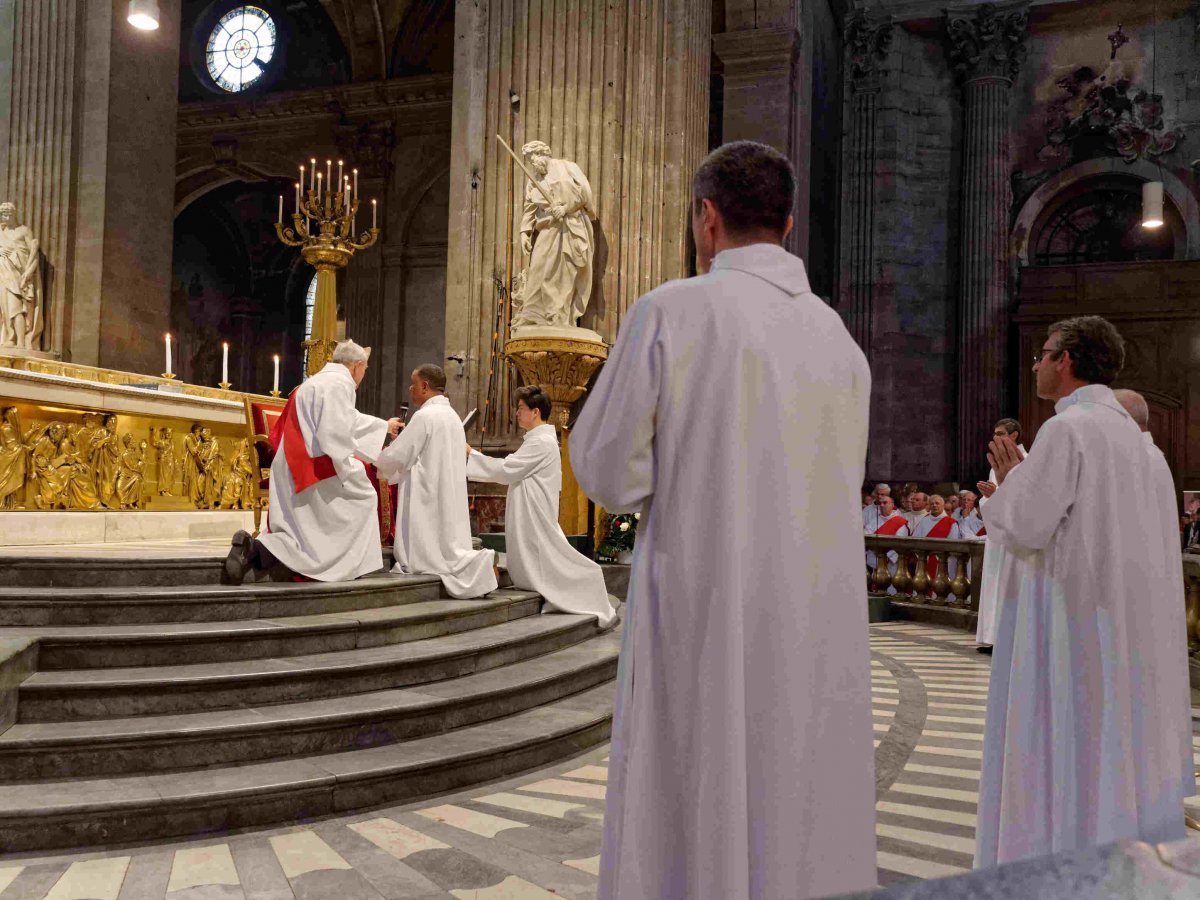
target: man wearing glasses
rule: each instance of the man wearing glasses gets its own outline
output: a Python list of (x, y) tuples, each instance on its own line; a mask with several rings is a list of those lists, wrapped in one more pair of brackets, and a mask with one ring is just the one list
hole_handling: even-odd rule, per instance
[(1116, 329), (1101, 317), (1085, 316), (1054, 323), (1034, 367), (1039, 397), (1056, 401), (1055, 415), (1043, 425), (1027, 458), (1008, 434), (994, 438), (989, 455), (998, 485), (984, 512), (990, 547), (1003, 547), (996, 643), (990, 683), (979, 794), (975, 865), (981, 867), (1129, 839), (1158, 843), (1184, 837), (1183, 800), (1196, 792), (1193, 766), (1183, 585), (1178, 555), (1161, 540), (1146, 539), (1162, 532), (1161, 515), (1144, 498), (1155, 496), (1155, 476), (1136, 425), (1108, 387), (1122, 367), (1125, 347)]

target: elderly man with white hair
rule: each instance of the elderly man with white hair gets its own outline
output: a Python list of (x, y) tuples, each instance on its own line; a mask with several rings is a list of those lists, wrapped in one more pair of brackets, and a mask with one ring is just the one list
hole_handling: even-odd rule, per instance
[(236, 532), (225, 565), (226, 582), (240, 584), (250, 570), (270, 570), (279, 564), (300, 575), (319, 581), (349, 580), (383, 569), (376, 491), (367, 475), (365, 461), (373, 462), (383, 448), (386, 434), (396, 435), (403, 424), (397, 417), (386, 421), (355, 410), (355, 392), (366, 372), (370, 351), (350, 340), (337, 344), (331, 362), (293, 391), (271, 436), (274, 455), (271, 470), (267, 531), (257, 540), (245, 531)]
[(1154, 478), (1157, 504), (1166, 541), (1172, 547), (1180, 547), (1176, 499), (1174, 479), (1164, 454), (1155, 444), (1149, 429), (1149, 410), (1147, 402), (1140, 393), (1128, 389), (1117, 389), (1113, 395), (1138, 426)]
[(871, 503), (862, 510), (863, 527), (866, 533), (873, 535), (888, 517), (880, 513), (880, 498), (884, 496), (891, 497), (891, 487), (886, 483), (877, 483), (871, 495)]

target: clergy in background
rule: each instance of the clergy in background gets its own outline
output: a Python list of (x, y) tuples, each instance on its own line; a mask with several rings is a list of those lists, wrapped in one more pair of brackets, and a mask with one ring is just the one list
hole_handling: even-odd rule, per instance
[[(928, 499), (929, 511), (927, 515), (918, 520), (913, 530), (913, 537), (920, 538), (947, 539), (961, 540), (962, 534), (959, 524), (945, 509), (945, 498), (933, 493)], [(930, 584), (930, 590), (932, 595), (932, 582), (939, 570), (937, 556), (931, 553), (926, 557), (926, 569)], [(947, 577), (952, 580), (956, 573), (956, 561), (949, 559), (947, 565)]]
[(1119, 372), (1124, 358), (1123, 340), (1109, 321), (1088, 315), (1052, 324), (1035, 366), (1038, 397), (1056, 401), (1055, 415), (1042, 426), (1027, 458), (1008, 436), (994, 438), (990, 455), (999, 485), (984, 510), (990, 543), (1005, 548), (982, 760), (975, 862), (980, 867), (1128, 839), (1157, 843), (1184, 837), (1183, 800), (1196, 793), (1192, 756), (1185, 613), (1180, 555), (1166, 538), (1165, 512), (1145, 499), (1157, 497), (1157, 478), (1138, 429), (1107, 386)]
[(1166, 525), (1165, 532), (1172, 546), (1181, 546), (1177, 538), (1179, 533), (1174, 479), (1164, 454), (1155, 444), (1149, 429), (1149, 409), (1145, 398), (1138, 392), (1127, 389), (1114, 390), (1114, 395), (1128, 413), (1140, 430), (1144, 448), (1155, 478), (1156, 486), (1154, 502)]
[(355, 411), (355, 392), (367, 371), (369, 351), (350, 340), (336, 345), (331, 362), (293, 391), (273, 432), (274, 456), (271, 469), (267, 530), (257, 541), (246, 531), (236, 532), (225, 565), (225, 581), (239, 585), (251, 569), (268, 570), (280, 565), (300, 575), (320, 581), (348, 580), (383, 569), (376, 494), (365, 471), (364, 459), (372, 461), (382, 449), (386, 434), (396, 434), (401, 425), (400, 419), (384, 420)]
[(539, 386), (525, 386), (516, 391), (516, 416), (518, 425), (525, 433), (520, 450), (498, 460), (467, 447), (467, 478), (508, 485), (505, 519), (506, 566), (516, 588), (538, 592), (546, 602), (545, 610), (596, 616), (599, 627), (606, 628), (615, 623), (616, 614), (608, 598), (602, 568), (570, 546), (558, 522), (562, 478), (560, 450), (554, 426), (546, 421), (553, 407), (549, 397)]
[(633, 304), (570, 438), (573, 471), (589, 497), (613, 512), (641, 511), (620, 661), (598, 897), (625, 900), (728, 900), (824, 896), (875, 887), (874, 760), (862, 524), (853, 504), (864, 478), (870, 382), (868, 363), (835, 311), (811, 292), (803, 263), (781, 246), (790, 226), (796, 179), (787, 158), (760, 143), (738, 142), (719, 147), (694, 176), (692, 225), (702, 276), (664, 284)]
[(409, 393), (412, 404), (418, 408), (395, 441), (378, 457), (377, 466), (380, 476), (398, 485), (394, 546), (395, 573), (437, 575), (449, 596), (459, 599), (477, 598), (497, 589), (494, 550), (472, 548), (466, 480), (466, 439), (462, 421), (445, 396), (446, 378), (441, 367), (427, 363), (411, 372)]
[[(1004, 549), (987, 546), (981, 574), (976, 640), (980, 652), (990, 653), (995, 641), (999, 601), (997, 576), (1003, 565)], [(981, 524), (975, 531), (976, 536), (981, 534), (986, 538), (984, 506), (997, 487), (996, 473), (993, 467), (986, 482), (976, 482), (981, 494), (977, 507)], [(1016, 419), (1005, 418), (998, 421), (994, 427), (993, 439), (1006, 437), (1014, 443), (1022, 455), (1027, 452), (1020, 440), (1020, 425)], [(989, 551), (992, 559), (988, 562)]]

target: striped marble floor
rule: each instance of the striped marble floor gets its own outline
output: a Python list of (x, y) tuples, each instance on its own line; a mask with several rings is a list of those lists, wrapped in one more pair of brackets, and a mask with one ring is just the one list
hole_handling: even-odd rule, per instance
[[(595, 897), (607, 769), (607, 748), (600, 748), (545, 770), (419, 803), (268, 830), (258, 830), (159, 845), (112, 848), (74, 855), (0, 857), (0, 900), (353, 900), (448, 898), (511, 900)], [(976, 654), (972, 637), (963, 632), (909, 623), (888, 623), (871, 627), (873, 706), (876, 735), (878, 875), (880, 884), (957, 874), (971, 868), (984, 717), (990, 658)]]

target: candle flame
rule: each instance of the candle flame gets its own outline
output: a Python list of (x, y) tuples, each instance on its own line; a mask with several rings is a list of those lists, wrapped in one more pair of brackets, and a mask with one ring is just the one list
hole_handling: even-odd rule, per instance
[(278, 363), (281, 357), (277, 354), (275, 354), (273, 358), (276, 363)]

